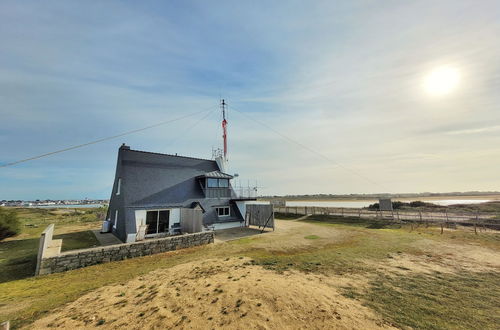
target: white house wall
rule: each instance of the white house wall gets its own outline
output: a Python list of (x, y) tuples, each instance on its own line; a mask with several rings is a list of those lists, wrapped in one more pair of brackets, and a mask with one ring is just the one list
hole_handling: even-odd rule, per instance
[(177, 209), (170, 209), (169, 219), (170, 233), (171, 234), (173, 234), (173, 229), (172, 231), (171, 226), (175, 223), (179, 223), (180, 225), (181, 219), (181, 212), (180, 208), (175, 208)]

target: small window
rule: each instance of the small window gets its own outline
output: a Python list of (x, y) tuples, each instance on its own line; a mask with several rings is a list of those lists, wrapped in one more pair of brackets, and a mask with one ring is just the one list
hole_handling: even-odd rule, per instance
[(216, 210), (218, 216), (229, 216), (230, 214), (230, 209), (227, 205), (226, 207), (217, 207)]
[(218, 186), (218, 179), (210, 178), (208, 178), (207, 181), (207, 187), (210, 188), (217, 188)]
[(117, 225), (118, 215), (118, 210), (115, 210), (115, 215), (113, 227), (116, 229)]
[(227, 179), (219, 179), (219, 187), (224, 188), (230, 187), (229, 186), (229, 180)]
[(121, 178), (119, 178), (118, 181), (117, 186), (116, 195), (120, 195), (121, 189)]

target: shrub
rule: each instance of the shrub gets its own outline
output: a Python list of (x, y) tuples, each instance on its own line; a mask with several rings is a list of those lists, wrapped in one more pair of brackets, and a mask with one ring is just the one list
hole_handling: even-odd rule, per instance
[(16, 212), (13, 210), (8, 210), (0, 207), (0, 241), (8, 237), (13, 236), (17, 234), (21, 231), (21, 225)]

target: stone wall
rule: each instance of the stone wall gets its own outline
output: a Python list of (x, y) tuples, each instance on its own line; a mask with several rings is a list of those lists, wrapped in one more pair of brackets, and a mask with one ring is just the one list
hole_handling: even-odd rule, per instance
[(157, 239), (148, 239), (144, 241), (86, 249), (64, 252), (52, 257), (42, 259), (40, 265), (39, 273), (40, 275), (66, 271), (102, 263), (149, 255), (196, 246), (212, 243), (214, 242), (214, 232), (210, 231), (169, 237)]

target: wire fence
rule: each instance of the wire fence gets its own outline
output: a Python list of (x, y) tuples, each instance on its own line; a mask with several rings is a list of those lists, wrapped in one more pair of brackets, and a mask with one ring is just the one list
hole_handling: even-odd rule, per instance
[(499, 230), (500, 228), (500, 214), (495, 213), (477, 212), (448, 212), (447, 210), (439, 211), (422, 211), (400, 210), (387, 211), (373, 210), (361, 208), (345, 208), (327, 207), (305, 206), (274, 206), (275, 212), (298, 215), (324, 215), (376, 220), (390, 221), (401, 223), (431, 224), (445, 226), (448, 228), (459, 225), (466, 226), (473, 226), (476, 231), (476, 226)]

